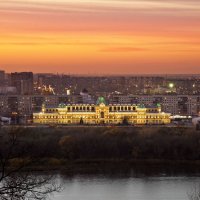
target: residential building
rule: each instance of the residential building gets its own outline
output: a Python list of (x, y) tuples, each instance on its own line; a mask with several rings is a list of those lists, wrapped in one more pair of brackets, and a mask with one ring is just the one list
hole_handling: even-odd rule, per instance
[(16, 87), (17, 91), (18, 94), (25, 95), (29, 95), (33, 94), (33, 73), (31, 72), (19, 72), (21, 73), (14, 72), (16, 73), (11, 73), (11, 86)]

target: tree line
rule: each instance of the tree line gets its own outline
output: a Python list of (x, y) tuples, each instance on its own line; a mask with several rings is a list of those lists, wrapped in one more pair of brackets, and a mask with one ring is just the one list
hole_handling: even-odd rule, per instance
[[(98, 127), (76, 128), (46, 128), (25, 129), (15, 130), (18, 135), (17, 145), (10, 158), (10, 162), (17, 162), (17, 159), (22, 157), (27, 159), (30, 157), (36, 159), (36, 160), (44, 158), (52, 158), (69, 160), (116, 159), (128, 160), (135, 159), (154, 159), (177, 160), (200, 160), (200, 134), (193, 129), (185, 128), (169, 128), (165, 127), (157, 128), (138, 128), (134, 127), (128, 128), (126, 127), (122, 128), (114, 127), (102, 128)], [(8, 130), (1, 130), (1, 135), (0, 148), (3, 155), (5, 155), (8, 150), (7, 144)]]

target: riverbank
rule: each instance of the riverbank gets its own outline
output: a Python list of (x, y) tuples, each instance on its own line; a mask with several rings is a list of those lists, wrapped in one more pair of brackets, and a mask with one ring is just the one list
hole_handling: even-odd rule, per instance
[[(178, 171), (184, 170), (199, 173), (200, 171), (200, 133), (193, 128), (187, 128), (179, 127), (175, 128), (167, 127), (88, 127), (85, 128), (75, 127), (38, 128), (24, 128), (0, 129), (1, 136), (0, 149), (6, 156), (9, 144), (12, 135), (16, 136), (16, 144), (13, 148), (12, 153), (9, 158), (10, 166), (17, 166), (21, 163), (26, 163), (30, 162), (29, 169), (34, 171), (57, 170), (65, 171), (67, 173), (74, 173), (106, 171), (115, 171), (135, 169), (144, 169), (145, 173), (152, 170), (160, 171), (174, 168)], [(31, 163), (32, 159), (35, 161)]]
[(176, 175), (183, 176), (181, 175), (195, 176), (200, 175), (200, 161), (176, 160), (177, 161), (167, 160), (75, 160), (77, 161), (60, 160), (53, 158), (45, 158), (47, 159), (42, 159), (38, 161), (37, 165), (32, 165), (25, 168), (24, 167), (24, 171), (32, 171), (46, 173), (44, 172), (59, 173), (67, 175), (88, 174), (103, 174), (114, 175), (125, 174), (129, 175), (131, 174), (135, 176), (151, 176), (151, 175), (155, 176), (166, 175), (171, 176)]

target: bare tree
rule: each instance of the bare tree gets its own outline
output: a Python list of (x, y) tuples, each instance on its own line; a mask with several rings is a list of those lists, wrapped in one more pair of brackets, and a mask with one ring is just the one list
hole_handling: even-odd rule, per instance
[(200, 187), (199, 186), (195, 186), (193, 190), (189, 193), (188, 192), (188, 196), (189, 200), (200, 200)]
[(19, 200), (34, 199), (43, 200), (48, 198), (50, 194), (54, 192), (58, 192), (61, 190), (61, 186), (53, 175), (38, 175), (34, 174), (31, 170), (27, 170), (29, 166), (37, 165), (37, 159), (29, 152), (28, 152), (27, 148), (20, 139), (20, 135), (22, 134), (22, 130), (18, 129), (14, 129), (7, 132), (1, 132), (0, 135), (0, 199), (5, 200)]

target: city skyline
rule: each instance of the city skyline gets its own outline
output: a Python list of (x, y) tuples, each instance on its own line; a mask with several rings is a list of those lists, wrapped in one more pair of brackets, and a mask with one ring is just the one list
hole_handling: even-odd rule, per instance
[(187, 1), (173, 0), (164, 2), (152, 0), (148, 1), (128, 0), (123, 1), (117, 0), (96, 0), (92, 1), (80, 0), (61, 0), (57, 1), (49, 0), (43, 0), (42, 2), (38, 0), (2, 0), (0, 3), (0, 11), (1, 15), (0, 22), (0, 67), (8, 72), (15, 71), (27, 71), (40, 72), (82, 74), (162, 74), (168, 74), (187, 73), (191, 74), (200, 73), (200, 60), (199, 56), (200, 48), (200, 4), (197, 0)]

